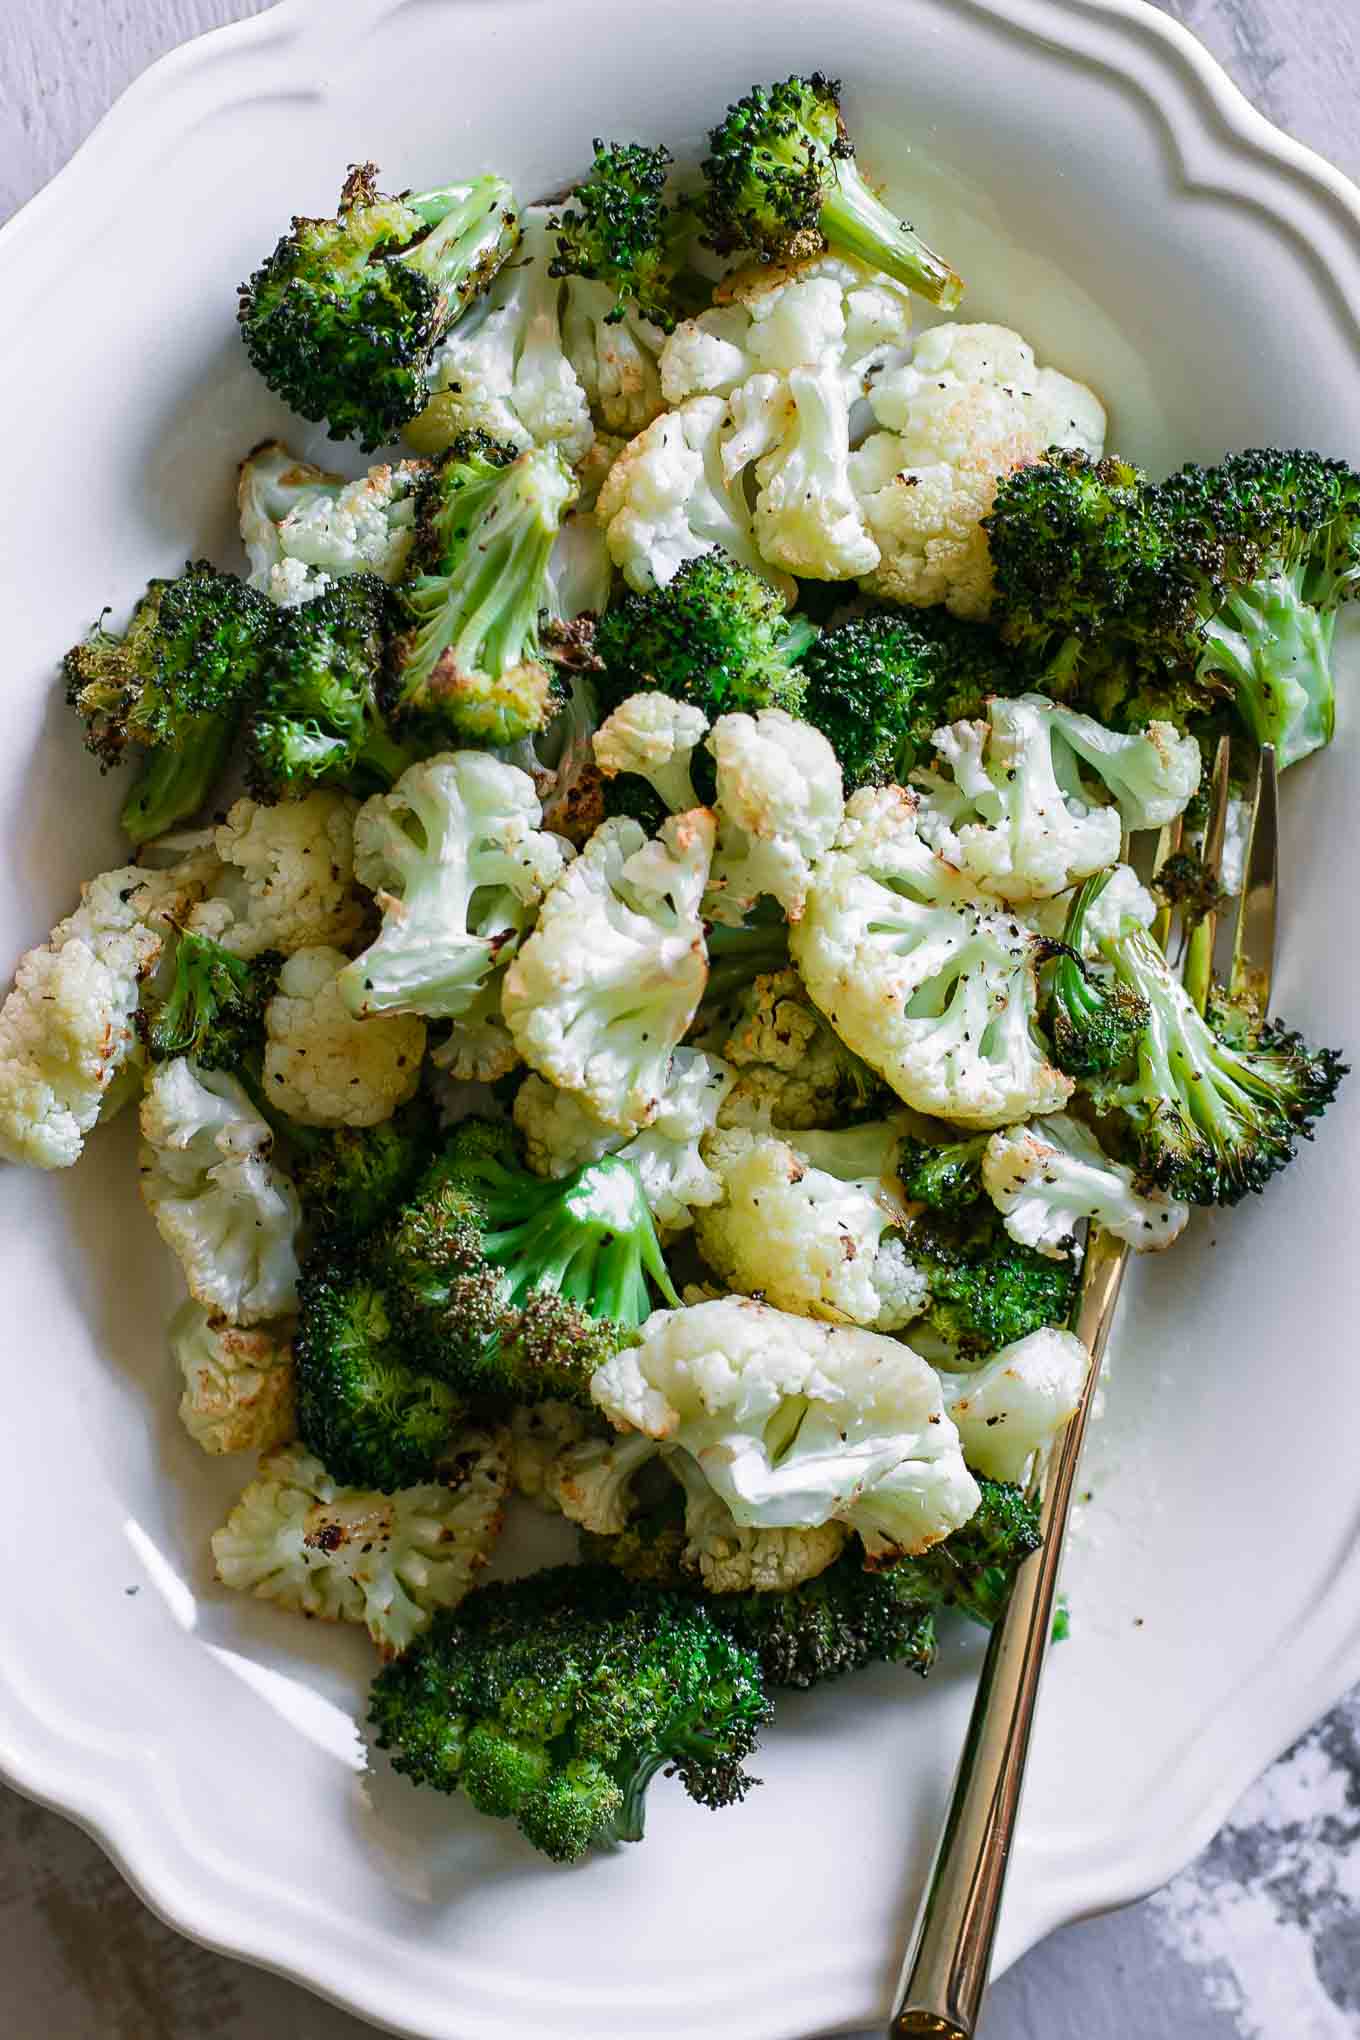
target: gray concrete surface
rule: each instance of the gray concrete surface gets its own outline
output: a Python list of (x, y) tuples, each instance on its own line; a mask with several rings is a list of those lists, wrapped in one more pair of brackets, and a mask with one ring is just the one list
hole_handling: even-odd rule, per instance
[[(1254, 1786), (1204, 1856), (1169, 1887), (1138, 1907), (1058, 1932), (997, 1984), (984, 2021), (983, 2040), (1345, 2040), (1360, 2034), (1360, 1696), (1352, 1696)], [(359, 2040), (372, 2030), (281, 1981), (199, 1950), (159, 1924), (138, 1902), (94, 1844), (69, 1824), (0, 1789), (0, 2030), (3, 2040)], [(0, 13), (0, 217), (6, 216), (61, 166), (115, 95), (154, 57), (192, 34), (260, 10), (246, 0), (13, 0)], [(1360, 174), (1360, 7), (1355, 0), (1168, 0), (1168, 8), (1201, 36), (1263, 112), (1353, 174)]]

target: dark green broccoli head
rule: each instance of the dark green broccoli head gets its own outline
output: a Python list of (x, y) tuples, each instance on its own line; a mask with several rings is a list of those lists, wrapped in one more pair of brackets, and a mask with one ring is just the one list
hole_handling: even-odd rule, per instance
[(1178, 910), (1193, 924), (1223, 907), (1231, 897), (1207, 871), (1202, 855), (1194, 849), (1181, 849), (1166, 858), (1158, 868), (1153, 883), (1153, 890), (1165, 906)]
[(486, 287), (519, 238), (513, 195), (505, 181), (492, 176), (422, 194), (391, 197), (377, 191), (375, 164), (351, 166), (333, 219), (297, 218), (259, 269), (240, 287), (238, 319), (251, 361), (272, 390), (307, 420), (327, 421), (332, 438), (356, 438), (367, 451), (392, 440), (427, 404), (429, 362), (439, 342), (467, 304)]
[(570, 205), (548, 223), (557, 234), (557, 255), (549, 266), (552, 276), (577, 275), (607, 283), (616, 291), (616, 301), (606, 320), (618, 323), (632, 304), (641, 316), (670, 333), (684, 307), (677, 302), (677, 277), (691, 225), (687, 212), (666, 205), (664, 190), (673, 158), (664, 146), (606, 143), (597, 138), (593, 143), (594, 159), (590, 175), (572, 192)]
[(337, 580), (314, 599), (279, 614), (258, 705), (250, 719), (248, 777), (251, 792), (260, 799), (303, 795), (319, 784), (338, 785), (361, 796), (388, 788), (417, 755), (391, 737), (379, 706), (391, 605), (390, 590), (373, 575), (354, 575)]
[(1190, 664), (1201, 683), (1231, 693), (1238, 712), (1259, 744), (1274, 743), (1282, 768), (1331, 741), (1336, 716), (1332, 652), (1337, 607), (1360, 586), (1360, 475), (1345, 464), (1313, 453), (1270, 449), (1231, 455), (1215, 468), (1186, 467), (1149, 493), (1149, 509), (1175, 562), (1181, 604), (1171, 609), (1156, 649), (1168, 664)]
[(594, 1844), (642, 1838), (647, 1785), (662, 1767), (677, 1774), (692, 1799), (714, 1808), (739, 1802), (753, 1782), (743, 1768), (770, 1713), (755, 1657), (725, 1636), (694, 1600), (628, 1582), (607, 1566), (560, 1567), (473, 1591), (456, 1611), (439, 1613), (429, 1631), (373, 1682), (370, 1715), (379, 1743), (406, 1776), (446, 1792), (461, 1790), (483, 1813), (514, 1820), (530, 1843), (557, 1862), (577, 1860)]
[(1119, 629), (1130, 611), (1136, 614), (1161, 606), (1168, 583), (1164, 540), (1156, 520), (1149, 514), (1146, 476), (1115, 456), (1095, 461), (1079, 450), (1053, 448), (1037, 462), (1019, 468), (1001, 481), (991, 513), (984, 519), (995, 576), (996, 603), (1007, 639), (1055, 665), (1060, 678), (1066, 677), (1082, 647)]
[(988, 695), (1021, 693), (1028, 682), (1008, 666), (996, 637), (983, 626), (960, 621), (940, 610), (883, 609), (855, 618), (823, 634), (805, 655), (801, 665), (808, 685), (801, 713), (827, 736), (840, 760), (847, 794), (866, 784), (904, 783), (911, 768), (929, 755), (933, 730), (951, 721), (983, 716)]
[(839, 84), (816, 73), (753, 89), (731, 107), (710, 136), (710, 154), (701, 167), (707, 188), (700, 208), (707, 244), (725, 255), (750, 250), (766, 261), (794, 262), (817, 254), (829, 246), (886, 273), (947, 310), (962, 296), (962, 280), (906, 223), (892, 215), (861, 178), (841, 113)]
[(1037, 1506), (1018, 1486), (977, 1477), (981, 1498), (978, 1510), (965, 1525), (918, 1557), (899, 1560), (885, 1576), (908, 1608), (959, 1607), (972, 1618), (989, 1627), (1002, 1616), (1017, 1569), (1042, 1544)]
[(65, 655), (66, 697), (84, 721), (87, 744), (106, 769), (132, 750), (145, 757), (142, 772), (123, 809), (122, 824), (135, 843), (149, 840), (201, 806), (225, 764), (243, 708), (259, 684), (275, 620), (273, 606), (237, 578), (201, 561), (188, 563), (182, 576), (150, 582), (122, 635), (107, 630), (102, 620), (84, 641)]
[(635, 1168), (612, 1157), (587, 1165), (561, 1181), (543, 1180), (522, 1167), (508, 1126), (474, 1119), (459, 1126), (381, 1242), (381, 1252), (397, 1289), (426, 1322), (470, 1389), (524, 1404), (554, 1399), (588, 1403), (590, 1375), (653, 1309), (649, 1280), (668, 1303), (678, 1303)]
[(153, 1062), (188, 1054), (203, 1068), (257, 1075), (263, 1055), (265, 1009), (275, 990), (283, 959), (279, 953), (266, 950), (247, 962), (209, 938), (186, 930), (177, 937), (173, 982), (166, 997), (143, 1022), (147, 1047)]
[(1101, 872), (1087, 879), (1074, 893), (1066, 919), (1063, 942), (1055, 950), (1045, 1017), (1057, 1067), (1075, 1078), (1103, 1077), (1125, 1066), (1133, 1058), (1150, 1015), (1146, 999), (1119, 978), (1093, 970), (1084, 961), (1082, 952), (1087, 912), (1106, 887), (1111, 873)]
[(594, 647), (604, 667), (601, 692), (607, 709), (647, 687), (693, 703), (712, 719), (729, 712), (754, 712), (770, 706), (801, 714), (804, 685), (798, 663), (817, 636), (816, 628), (799, 617), (788, 618), (778, 595), (763, 580), (716, 547), (685, 562), (667, 586), (645, 593), (629, 592), (597, 621)]
[(758, 1660), (767, 1686), (805, 1689), (876, 1663), (904, 1665), (925, 1676), (935, 1660), (934, 1617), (928, 1608), (912, 1601), (892, 1572), (877, 1574), (865, 1570), (863, 1551), (852, 1545), (828, 1570), (788, 1591), (706, 1596), (705, 1603), (715, 1623)]
[(334, 1478), (346, 1484), (392, 1492), (435, 1476), (465, 1402), (446, 1377), (447, 1361), (437, 1341), (424, 1335), (401, 1308), (385, 1273), (362, 1248), (349, 1249), (333, 1239), (322, 1243), (305, 1265), (298, 1286), (298, 1324), (293, 1343), (297, 1388), (299, 1436)]
[(179, 578), (151, 581), (121, 637), (100, 624), (64, 658), (67, 698), (85, 722), (87, 744), (106, 768), (131, 750), (145, 760), (120, 814), (121, 825), (135, 844), (149, 841), (199, 809), (223, 773), (245, 705), (258, 687), (275, 620), (273, 606), (237, 578), (201, 561), (188, 563)]
[(410, 1197), (433, 1156), (439, 1135), (437, 1114), (428, 1099), (418, 1094), (388, 1119), (372, 1126), (319, 1129), (289, 1126), (290, 1173), (301, 1198), (308, 1223), (318, 1236), (349, 1241), (360, 1240)]
[(404, 737), (410, 727), (432, 743), (514, 745), (550, 723), (560, 701), (550, 668), (540, 655), (540, 617), (553, 607), (548, 562), (563, 517), (578, 493), (575, 478), (554, 447), (517, 450), (475, 431), (459, 436), (422, 478), (417, 499), (417, 531), (409, 572), (397, 592), (401, 631), (390, 647), (390, 709)]
[(924, 1323), (952, 1350), (965, 1357), (986, 1355), (1045, 1326), (1066, 1324), (1071, 1311), (1077, 1274), (1072, 1262), (1051, 1259), (1010, 1239), (997, 1212), (984, 1201), (953, 1216), (937, 1211), (914, 1220), (908, 1232), (908, 1253), (927, 1275), (932, 1299)]
[(1263, 1028), (1254, 1046), (1238, 1045), (1220, 1033), (1199, 1011), (1149, 935), (1136, 922), (1126, 921), (1118, 934), (1101, 945), (1119, 980), (1149, 1006), (1149, 1023), (1139, 1038), (1136, 1074), (1124, 1085), (1104, 1085), (1098, 1095), (1101, 1106), (1124, 1113), (1144, 1183), (1195, 1204), (1232, 1204), (1259, 1190), (1294, 1158), (1299, 1138), (1311, 1138), (1314, 1123), (1330, 1103), (1347, 1068), (1335, 1051), (1313, 1049), (1298, 1035), (1276, 1024)]
[(950, 1217), (974, 1206), (982, 1194), (981, 1161), (989, 1136), (984, 1134), (965, 1139), (936, 1145), (910, 1138), (904, 1139), (897, 1158), (897, 1171), (906, 1198)]

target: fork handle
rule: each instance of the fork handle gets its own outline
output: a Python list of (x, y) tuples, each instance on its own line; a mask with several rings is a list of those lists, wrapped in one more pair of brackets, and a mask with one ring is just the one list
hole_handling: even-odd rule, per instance
[(1091, 1239), (1077, 1330), (1092, 1356), (1079, 1405), (1051, 1459), (1041, 1512), (1044, 1545), (1019, 1569), (1007, 1610), (992, 1630), (945, 1824), (913, 1936), (889, 2040), (972, 2040), (990, 1971), (993, 1946), (1020, 1803), (1040, 1681), (1051, 1631), (1057, 1583), (1073, 1487), (1100, 1366), (1127, 1259), (1127, 1250), (1103, 1233)]

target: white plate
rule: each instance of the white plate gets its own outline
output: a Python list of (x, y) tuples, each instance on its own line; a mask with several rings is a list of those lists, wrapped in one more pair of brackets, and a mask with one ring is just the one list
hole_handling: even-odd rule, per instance
[[(1255, 116), (1192, 39), (1147, 7), (1118, 0), (856, 0), (664, 7), (542, 0), (292, 0), (272, 13), (183, 49), (138, 82), (65, 172), (0, 237), (6, 432), (7, 713), (0, 779), (7, 884), (0, 921), (5, 962), (71, 904), (78, 878), (117, 860), (116, 784), (101, 788), (58, 696), (52, 661), (102, 606), (193, 553), (231, 559), (231, 470), (242, 450), (287, 421), (248, 369), (233, 328), (233, 290), (293, 210), (329, 210), (347, 159), (372, 154), (396, 184), (502, 167), (525, 196), (562, 185), (598, 133), (660, 135), (682, 152), (750, 80), (817, 65), (842, 73), (863, 158), (972, 281), (971, 315), (1002, 317), (1109, 398), (1115, 444), (1156, 468), (1264, 439), (1360, 457), (1360, 198), (1342, 179)], [(122, 1125), (68, 1178), (4, 1173), (0, 1201), (8, 1374), (0, 1463), (11, 1550), (0, 1608), (0, 1754), (12, 1782), (85, 1822), (163, 1916), (206, 1942), (273, 1967), (402, 2032), (451, 2040), (785, 2039), (882, 2015), (965, 1717), (975, 1651), (960, 1643), (927, 1688), (886, 1671), (784, 1706), (748, 1806), (717, 1819), (658, 1787), (646, 1845), (568, 1872), (546, 1867), (504, 1829), (363, 1768), (357, 1737), (368, 1649), (213, 1589), (205, 1541), (242, 1472), (211, 1467), (179, 1433), (161, 1330), (172, 1282), (132, 1191), (132, 1129)], [(1069, 1567), (1076, 1634), (1053, 1660), (1000, 1950), (1007, 1961), (1060, 1921), (1140, 1895), (1189, 1859), (1251, 1776), (1360, 1672), (1355, 1528), (1360, 1080), (1271, 1198), (1212, 1222), (1133, 1283), (1091, 1474), (1096, 1496)], [(1353, 731), (1288, 784), (1281, 1008), (1324, 1038), (1355, 1046), (1357, 753)]]

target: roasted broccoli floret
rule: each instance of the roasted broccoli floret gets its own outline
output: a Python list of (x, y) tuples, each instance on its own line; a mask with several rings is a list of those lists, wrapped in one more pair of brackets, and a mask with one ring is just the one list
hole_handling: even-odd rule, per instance
[(120, 761), (130, 748), (145, 757), (143, 769), (122, 810), (121, 823), (134, 842), (144, 842), (200, 808), (223, 769), (246, 702), (258, 685), (275, 618), (271, 604), (237, 578), (201, 561), (188, 563), (182, 576), (150, 581), (122, 635), (107, 629), (103, 620), (63, 660), (67, 699), (85, 723), (87, 745), (105, 768)]
[(200, 1068), (258, 1077), (265, 1041), (265, 1009), (276, 988), (284, 958), (276, 951), (264, 951), (246, 961), (212, 939), (184, 930), (177, 938), (172, 986), (163, 1001), (144, 1018), (147, 1050), (154, 1062), (190, 1055)]
[(928, 1281), (931, 1300), (922, 1322), (953, 1352), (968, 1358), (992, 1353), (1044, 1327), (1067, 1323), (1077, 1278), (1071, 1260), (1054, 1260), (1010, 1239), (998, 1214), (984, 1199), (974, 1206), (926, 1213), (907, 1229), (906, 1252)]
[(1149, 1006), (1149, 1020), (1138, 1041), (1136, 1075), (1125, 1084), (1103, 1086), (1098, 1102), (1123, 1111), (1129, 1121), (1134, 1152), (1145, 1183), (1195, 1204), (1234, 1204), (1249, 1192), (1258, 1192), (1294, 1158), (1298, 1138), (1311, 1138), (1313, 1124), (1331, 1102), (1347, 1067), (1334, 1050), (1311, 1048), (1300, 1036), (1275, 1023), (1263, 1027), (1253, 1045), (1234, 1045), (1201, 1014), (1147, 931), (1128, 919), (1100, 948), (1121, 983)]
[(251, 361), (270, 387), (305, 419), (327, 421), (332, 438), (357, 438), (366, 451), (388, 442), (423, 408), (430, 394), (427, 373), (434, 350), (464, 308), (490, 281), (519, 238), (513, 192), (501, 178), (490, 176), (416, 195), (388, 196), (378, 191), (376, 164), (351, 165), (334, 218), (296, 218), (268, 258), (240, 288), (238, 319)]
[(1218, 881), (1209, 874), (1201, 854), (1193, 849), (1182, 849), (1167, 857), (1160, 865), (1152, 882), (1154, 894), (1169, 908), (1177, 909), (1192, 924), (1219, 910), (1231, 897)]
[(1052, 964), (1046, 1020), (1058, 1068), (1076, 1078), (1102, 1077), (1122, 1068), (1134, 1054), (1150, 1016), (1148, 1001), (1122, 978), (1094, 970), (1082, 958), (1086, 914), (1105, 889), (1111, 875), (1108, 871), (1088, 877), (1075, 891), (1068, 910), (1062, 944)]
[(338, 785), (361, 796), (389, 787), (417, 754), (394, 738), (379, 707), (391, 596), (377, 576), (357, 574), (339, 579), (307, 603), (279, 612), (258, 706), (250, 719), (248, 777), (253, 794), (263, 800), (306, 793), (316, 784)]
[(429, 1632), (374, 1681), (370, 1718), (399, 1772), (445, 1792), (460, 1790), (484, 1813), (514, 1820), (530, 1843), (557, 1862), (578, 1860), (593, 1844), (642, 1838), (646, 1789), (658, 1770), (677, 1773), (691, 1797), (711, 1809), (739, 1802), (753, 1782), (742, 1767), (770, 1713), (755, 1657), (720, 1631), (695, 1599), (633, 1584), (606, 1566), (559, 1567), (473, 1591), (456, 1612), (438, 1615)]
[(1025, 679), (1007, 667), (1000, 644), (989, 629), (935, 610), (884, 609), (860, 616), (824, 633), (802, 659), (807, 691), (800, 712), (829, 738), (840, 762), (847, 796), (864, 784), (905, 783), (910, 769), (930, 755), (933, 731), (956, 720), (982, 717), (988, 695), (1023, 692)]
[(908, 1136), (897, 1153), (896, 1168), (906, 1198), (951, 1217), (975, 1205), (983, 1194), (981, 1161), (989, 1136), (985, 1133), (966, 1139), (935, 1145)]
[(298, 1284), (298, 1323), (294, 1345), (300, 1438), (334, 1478), (346, 1484), (391, 1492), (433, 1478), (465, 1402), (448, 1377), (450, 1357), (417, 1321), (375, 1253), (324, 1240), (304, 1268)]
[(963, 294), (963, 280), (911, 228), (888, 210), (861, 178), (839, 105), (840, 85), (817, 73), (749, 91), (710, 134), (710, 154), (702, 166), (707, 188), (701, 208), (708, 244), (724, 254), (750, 249), (767, 261), (796, 261), (831, 247), (888, 274), (946, 310), (955, 307)]
[(596, 138), (591, 173), (573, 192), (568, 207), (548, 222), (557, 237), (557, 254), (548, 267), (554, 277), (577, 275), (609, 284), (617, 293), (615, 306), (606, 314), (606, 323), (619, 324), (631, 304), (642, 317), (669, 333), (688, 304), (683, 289), (677, 296), (677, 277), (682, 268), (685, 246), (695, 227), (686, 208), (667, 206), (663, 192), (673, 159), (666, 147), (604, 142)]
[(548, 561), (563, 515), (577, 495), (577, 483), (555, 447), (533, 447), (520, 453), (476, 431), (459, 436), (423, 478), (419, 489), (417, 533), (410, 572), (398, 590), (398, 607), (406, 625), (392, 647), (393, 693), (391, 708), (402, 734), (409, 727), (454, 746), (473, 743), (512, 745), (547, 724), (558, 706), (552, 673), (540, 655), (540, 613), (551, 608)]
[(649, 686), (698, 707), (711, 720), (733, 711), (753, 713), (768, 706), (803, 714), (804, 681), (798, 663), (817, 637), (817, 628), (804, 618), (786, 616), (779, 597), (766, 583), (717, 547), (684, 562), (667, 585), (644, 594), (630, 591), (598, 620), (594, 648), (604, 666), (600, 691), (607, 710), (638, 690)]
[(554, 1182), (531, 1174), (519, 1161), (511, 1130), (494, 1122), (470, 1120), (459, 1126), (384, 1240), (382, 1252), (393, 1281), (469, 1389), (526, 1405), (547, 1399), (588, 1403), (590, 1375), (653, 1310), (649, 1279), (667, 1303), (678, 1303), (634, 1165), (608, 1156)]
[(886, 1575), (898, 1597), (911, 1608), (954, 1606), (988, 1627), (1000, 1618), (1010, 1594), (1016, 1570), (1042, 1543), (1036, 1505), (1020, 1487), (978, 1476), (981, 1503), (969, 1522), (919, 1557), (903, 1559)]
[(344, 1126), (326, 1129), (288, 1125), (281, 1129), (287, 1137), (290, 1174), (301, 1198), (306, 1219), (318, 1236), (356, 1242), (408, 1200), (433, 1157), (439, 1137), (438, 1119), (432, 1104), (420, 1093), (387, 1119), (371, 1126)]
[(1215, 468), (1188, 466), (1155, 488), (1124, 462), (1054, 452), (1004, 481), (987, 524), (1005, 633), (1041, 658), (1046, 689), (1085, 700), (1098, 717), (1126, 724), (1158, 715), (1186, 727), (1228, 697), (1258, 743), (1273, 743), (1284, 766), (1330, 741), (1336, 708), (1331, 656), (1337, 609), (1360, 583), (1360, 474), (1314, 453), (1255, 450), (1230, 456)]

